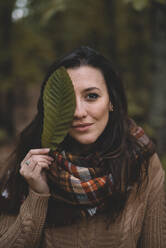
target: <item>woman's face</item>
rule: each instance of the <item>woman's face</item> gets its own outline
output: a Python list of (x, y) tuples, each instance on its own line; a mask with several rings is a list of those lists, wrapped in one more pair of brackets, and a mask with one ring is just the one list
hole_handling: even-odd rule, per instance
[(76, 98), (76, 107), (74, 115), (72, 126), (68, 134), (77, 141), (82, 144), (91, 144), (95, 142), (104, 130), (108, 122), (109, 116), (109, 112), (111, 108), (107, 87), (103, 76), (100, 70), (90, 66), (82, 66), (77, 68), (71, 69), (66, 69), (72, 81), (74, 87)]

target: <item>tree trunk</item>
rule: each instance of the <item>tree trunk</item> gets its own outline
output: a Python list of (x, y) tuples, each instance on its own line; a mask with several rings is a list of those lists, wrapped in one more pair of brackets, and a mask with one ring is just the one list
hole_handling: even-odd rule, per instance
[(0, 4), (0, 51), (1, 55), (0, 62), (0, 79), (1, 83), (0, 90), (0, 115), (1, 119), (0, 126), (1, 129), (5, 129), (10, 136), (13, 135), (14, 129), (13, 122), (14, 96), (13, 89), (11, 86), (8, 90), (6, 85), (8, 82), (7, 83), (7, 78), (12, 78), (12, 57), (11, 53), (12, 35), (12, 21), (11, 17), (13, 8), (14, 8), (15, 0), (5, 0), (7, 1), (2, 1)]
[(114, 29), (113, 33), (115, 41), (115, 50), (116, 61), (119, 66), (121, 71), (123, 75), (123, 79), (125, 86), (128, 98), (129, 106), (129, 112), (130, 116), (134, 117), (138, 122), (143, 123), (146, 114), (147, 109), (145, 108), (147, 101), (148, 95), (146, 94), (149, 80), (147, 75), (147, 69), (149, 65), (148, 57), (149, 53), (147, 48), (149, 40), (149, 15), (148, 11), (144, 11), (140, 12), (134, 11), (130, 5), (124, 4), (120, 1), (113, 1), (112, 6), (114, 9), (113, 19)]
[(152, 127), (156, 130), (156, 138), (158, 150), (160, 154), (164, 153), (166, 150), (166, 6), (158, 4), (155, 4), (152, 11), (152, 35), (153, 33), (152, 40), (152, 57), (151, 80), (152, 85), (151, 94), (151, 99), (149, 119)]

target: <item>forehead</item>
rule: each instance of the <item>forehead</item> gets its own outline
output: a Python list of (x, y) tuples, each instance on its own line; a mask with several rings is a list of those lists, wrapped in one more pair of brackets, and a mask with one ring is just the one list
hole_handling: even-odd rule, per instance
[(106, 83), (103, 75), (99, 69), (89, 66), (83, 66), (75, 68), (67, 69), (67, 71), (71, 79), (74, 86), (75, 90), (83, 90), (91, 87), (95, 87), (100, 89), (101, 90), (107, 90)]

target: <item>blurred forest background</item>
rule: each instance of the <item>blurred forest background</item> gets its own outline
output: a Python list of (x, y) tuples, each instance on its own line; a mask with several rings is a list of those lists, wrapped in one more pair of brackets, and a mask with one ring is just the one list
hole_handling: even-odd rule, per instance
[(157, 145), (158, 152), (166, 169), (166, 52), (166, 0), (53, 0), (1, 0), (0, 3), (0, 151), (1, 155), (0, 162), (8, 155), (14, 145), (14, 140), (17, 135), (32, 119), (36, 111), (36, 104), (39, 93), (41, 83), (48, 68), (53, 61), (75, 48), (81, 45), (87, 45), (98, 50), (107, 57), (111, 59), (122, 76), (127, 93), (129, 105), (129, 113), (154, 141)]

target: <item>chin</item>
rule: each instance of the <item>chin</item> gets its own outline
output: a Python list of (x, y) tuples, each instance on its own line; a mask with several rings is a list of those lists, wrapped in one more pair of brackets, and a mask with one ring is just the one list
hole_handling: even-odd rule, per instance
[(69, 136), (71, 137), (73, 141), (81, 145), (91, 145), (95, 143), (97, 141), (98, 137), (94, 136), (93, 138), (92, 136), (90, 137), (86, 136), (88, 137), (79, 137), (81, 136), (78, 137), (73, 135)]
[(96, 139), (87, 139), (85, 140), (75, 140), (78, 142), (83, 145), (90, 145), (96, 142)]

